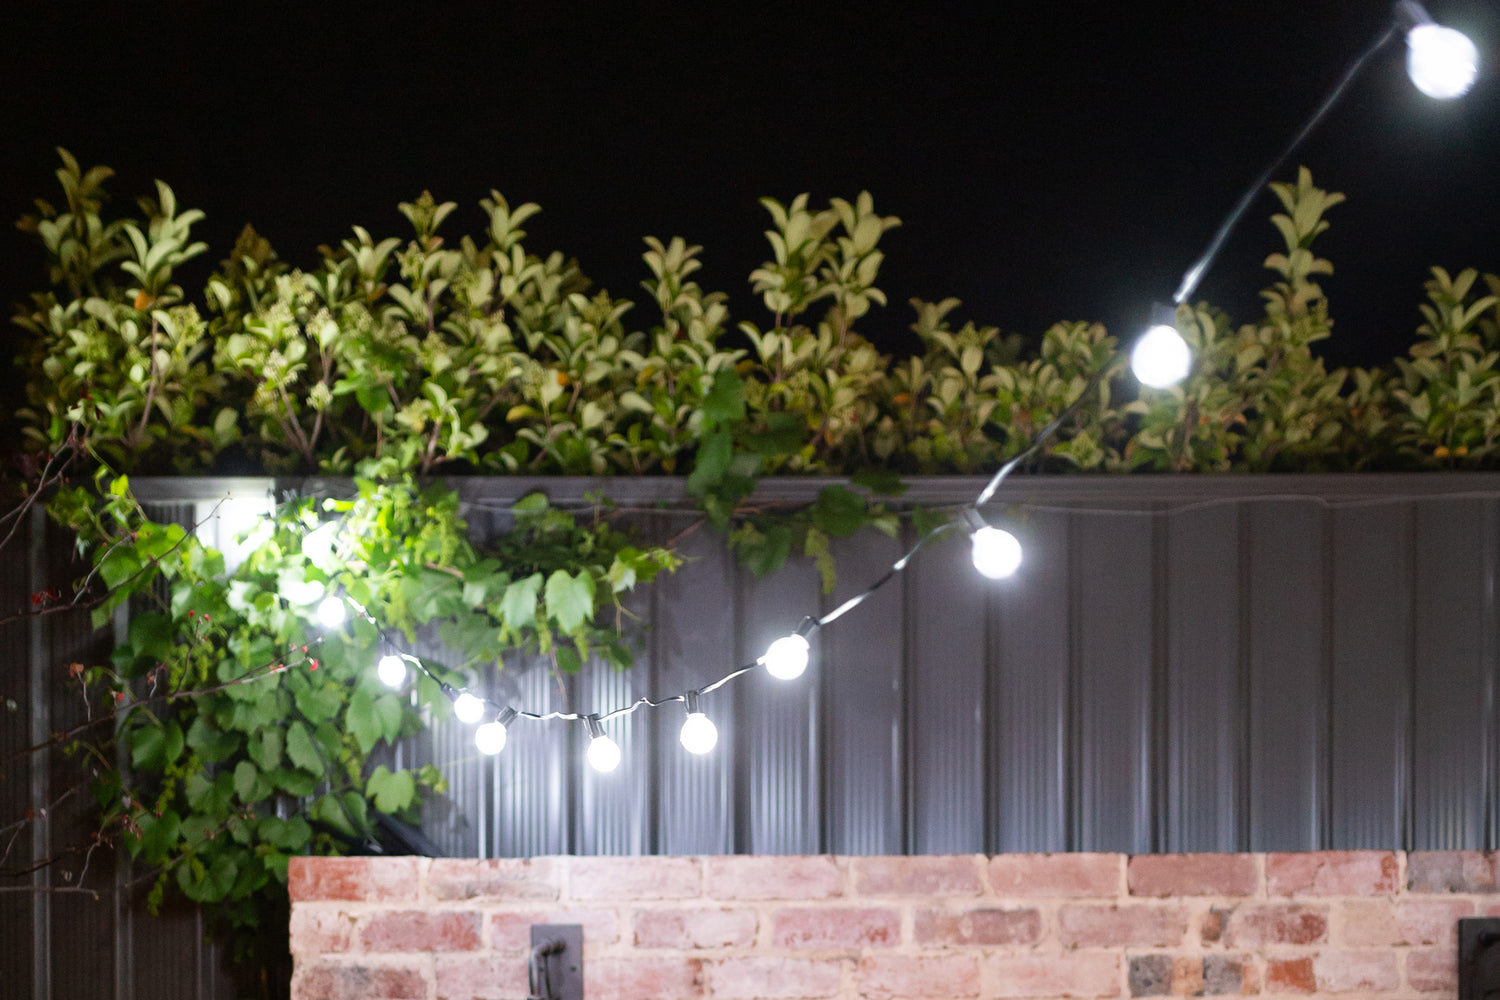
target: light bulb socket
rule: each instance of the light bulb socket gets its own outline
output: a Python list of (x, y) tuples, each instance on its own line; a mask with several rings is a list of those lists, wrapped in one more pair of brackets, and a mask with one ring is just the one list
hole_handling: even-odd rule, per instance
[(596, 714), (590, 714), (583, 717), (591, 739), (596, 739), (606, 736), (601, 724), (600, 717)]
[(1394, 6), (1394, 16), (1397, 27), (1404, 33), (1422, 25), (1435, 23), (1433, 19), (1422, 4), (1414, 0), (1398, 0)]
[(803, 638), (808, 638), (819, 627), (819, 623), (813, 618), (808, 616), (798, 625), (793, 634)]
[(501, 710), (493, 721), (503, 726), (508, 726), (520, 713), (512, 707), (508, 706)]
[(438, 681), (441, 693), (451, 701), (455, 701), (461, 692), (450, 684), (444, 681)]
[(988, 523), (976, 508), (972, 507), (965, 507), (962, 511), (962, 517), (966, 526), (971, 533), (976, 532), (986, 527), (989, 527)]
[(684, 693), (683, 697), (686, 713), (689, 715), (701, 713), (700, 703), (700, 692), (696, 690), (690, 690)]
[(1150, 309), (1149, 318), (1147, 329), (1157, 326), (1165, 326), (1176, 330), (1176, 306), (1164, 304), (1160, 302), (1153, 302)]

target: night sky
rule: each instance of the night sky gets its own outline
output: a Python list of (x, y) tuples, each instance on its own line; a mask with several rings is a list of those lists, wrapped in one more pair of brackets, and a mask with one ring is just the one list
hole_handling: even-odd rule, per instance
[[(182, 280), (191, 293), (248, 221), (294, 264), (314, 266), (316, 248), (363, 224), (378, 237), (409, 232), (394, 206), (425, 189), (462, 206), (443, 228), (450, 238), (482, 228), (477, 202), (492, 188), (545, 210), (527, 225), (532, 251), (564, 250), (610, 292), (637, 298), (643, 235), (682, 236), (705, 247), (704, 287), (728, 291), (737, 317), (765, 320), (744, 278), (767, 255), (759, 197), (810, 193), (817, 204), (871, 190), (878, 210), (905, 222), (886, 237), (888, 308), (864, 323), (863, 332), (890, 351), (911, 348), (909, 297), (963, 299), (958, 315), (1035, 338), (1056, 319), (1098, 319), (1124, 337), (1172, 290), (1240, 192), (1280, 149), (1347, 64), (1390, 18), (1387, 4), (1301, 1), (1246, 4), (810, 5), (527, 4), (25, 4), (8, 6), (0, 62), (0, 213), (17, 218), (36, 196), (57, 198), (54, 145), (119, 171), (109, 190), (122, 208), (160, 177), (209, 218), (196, 231), (212, 249)], [(1332, 363), (1382, 363), (1409, 344), (1428, 266), (1500, 268), (1500, 84), (1488, 72), (1464, 100), (1443, 104), (1420, 95), (1405, 77), (1402, 45), (1380, 55), (1299, 157), (1320, 184), (1348, 193), (1319, 249), (1338, 269), (1325, 283), (1338, 326), (1324, 353)], [(1269, 193), (1257, 202), (1199, 292), (1241, 319), (1257, 312), (1264, 255), (1279, 248)], [(1487, 68), (1500, 65), (1500, 6), (1459, 0), (1429, 4), (1433, 16), (1474, 36)], [(0, 296), (8, 306), (41, 283), (41, 253), (9, 226), (0, 235)]]

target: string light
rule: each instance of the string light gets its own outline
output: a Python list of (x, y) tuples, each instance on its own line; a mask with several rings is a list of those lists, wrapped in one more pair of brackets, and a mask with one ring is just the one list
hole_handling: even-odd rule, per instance
[(347, 617), (347, 609), (343, 600), (337, 596), (331, 595), (324, 598), (317, 606), (316, 613), (318, 620), (325, 628), (332, 629), (340, 627), (345, 621)]
[(801, 676), (809, 663), (810, 647), (807, 636), (818, 625), (812, 618), (806, 618), (796, 631), (772, 642), (759, 661), (771, 676), (781, 680), (791, 680)]
[(388, 653), (380, 658), (377, 665), (377, 674), (381, 682), (386, 686), (393, 689), (398, 689), (405, 683), (407, 676), (407, 668), (402, 657), (394, 653)]
[(713, 750), (717, 743), (718, 735), (716, 726), (701, 710), (699, 703), (699, 692), (691, 690), (684, 694), (683, 698), (687, 715), (680, 731), (679, 741), (687, 751), (696, 755), (703, 755)]
[(1001, 579), (1013, 576), (1021, 564), (1023, 555), (1022, 548), (1018, 540), (1008, 531), (989, 525), (974, 507), (964, 509), (963, 516), (971, 531), (973, 565), (980, 574), (990, 579)]
[(1171, 387), (1186, 378), (1190, 371), (1193, 353), (1176, 328), (1174, 310), (1158, 305), (1153, 307), (1152, 326), (1135, 342), (1130, 355), (1131, 370), (1144, 386), (1160, 389)]
[(1471, 89), (1478, 76), (1479, 54), (1474, 42), (1459, 30), (1435, 24), (1420, 3), (1402, 2), (1397, 5), (1397, 17), (1410, 25), (1406, 33), (1408, 75), (1415, 86), (1427, 96), (1441, 100), (1453, 99), (1464, 95)]
[(585, 717), (590, 738), (586, 756), (589, 763), (599, 773), (608, 773), (613, 771), (619, 766), (622, 754), (619, 745), (605, 733), (598, 715), (594, 714)]
[(453, 700), (453, 708), (455, 716), (462, 722), (466, 724), (475, 724), (485, 715), (485, 702), (470, 692), (465, 690), (458, 693)]
[(507, 725), (519, 714), (514, 708), (506, 707), (496, 719), (481, 725), (476, 729), (474, 737), (476, 746), (481, 753), (492, 756), (500, 753), (506, 745), (508, 734)]

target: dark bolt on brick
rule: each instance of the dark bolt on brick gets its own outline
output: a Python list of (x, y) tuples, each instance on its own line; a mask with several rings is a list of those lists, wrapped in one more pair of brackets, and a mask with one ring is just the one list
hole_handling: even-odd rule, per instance
[(1145, 955), (1131, 957), (1129, 969), (1129, 984), (1131, 995), (1136, 997), (1151, 996), (1164, 996), (1170, 993), (1174, 965), (1172, 957), (1168, 955)]

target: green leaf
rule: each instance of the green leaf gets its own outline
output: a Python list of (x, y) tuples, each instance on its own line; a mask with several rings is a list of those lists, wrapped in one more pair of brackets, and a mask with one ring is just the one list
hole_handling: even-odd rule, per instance
[(383, 694), (373, 702), (374, 714), (380, 734), (385, 740), (393, 742), (399, 737), (402, 723), (405, 715), (402, 702), (393, 694)]
[(247, 760), (242, 760), (236, 767), (234, 773), (234, 784), (236, 793), (241, 801), (248, 803), (257, 801), (265, 796), (263, 783), (259, 781), (260, 775), (255, 764)]
[(847, 537), (867, 523), (868, 516), (864, 500), (844, 487), (835, 485), (823, 488), (809, 511), (810, 519), (817, 528), (836, 537)]
[(275, 727), (267, 727), (256, 732), (247, 742), (247, 750), (251, 759), (257, 764), (262, 771), (271, 771), (281, 767), (284, 743), (282, 730)]
[(890, 469), (870, 467), (856, 472), (851, 478), (851, 482), (881, 496), (899, 497), (909, 489), (898, 473)]
[(325, 770), (322, 760), (314, 746), (312, 738), (305, 725), (300, 721), (295, 721), (287, 728), (286, 752), (293, 764), (305, 771), (321, 776)]
[(732, 368), (726, 367), (718, 370), (715, 374), (709, 391), (703, 401), (703, 419), (706, 426), (713, 427), (733, 421), (743, 420), (745, 413), (742, 382), (736, 372)]
[(356, 690), (350, 701), (346, 718), (347, 727), (354, 736), (362, 752), (368, 754), (375, 746), (381, 736), (381, 728), (375, 716), (374, 698), (363, 688)]
[(543, 576), (539, 572), (520, 580), (512, 582), (506, 590), (500, 606), (500, 614), (506, 626), (514, 632), (518, 633), (534, 624), (535, 619), (537, 599), (543, 584)]
[(729, 470), (733, 457), (732, 441), (728, 432), (714, 431), (702, 439), (695, 461), (694, 467), (688, 478), (687, 485), (690, 493), (701, 495), (720, 482)]
[(128, 643), (136, 659), (157, 662), (169, 659), (172, 655), (174, 626), (172, 620), (163, 615), (152, 611), (133, 616), (128, 627)]
[(593, 617), (594, 609), (594, 580), (586, 570), (575, 576), (562, 569), (555, 571), (546, 581), (545, 601), (548, 615), (555, 619), (563, 632), (571, 632)]
[(131, 733), (131, 757), (133, 766), (140, 770), (161, 771), (179, 758), (184, 748), (186, 738), (177, 722), (169, 722), (165, 726), (152, 724), (143, 726)]
[(374, 799), (377, 809), (388, 814), (400, 812), (409, 806), (415, 798), (416, 790), (415, 780), (409, 771), (390, 772), (384, 765), (379, 765), (371, 775), (367, 783), (367, 790)]

